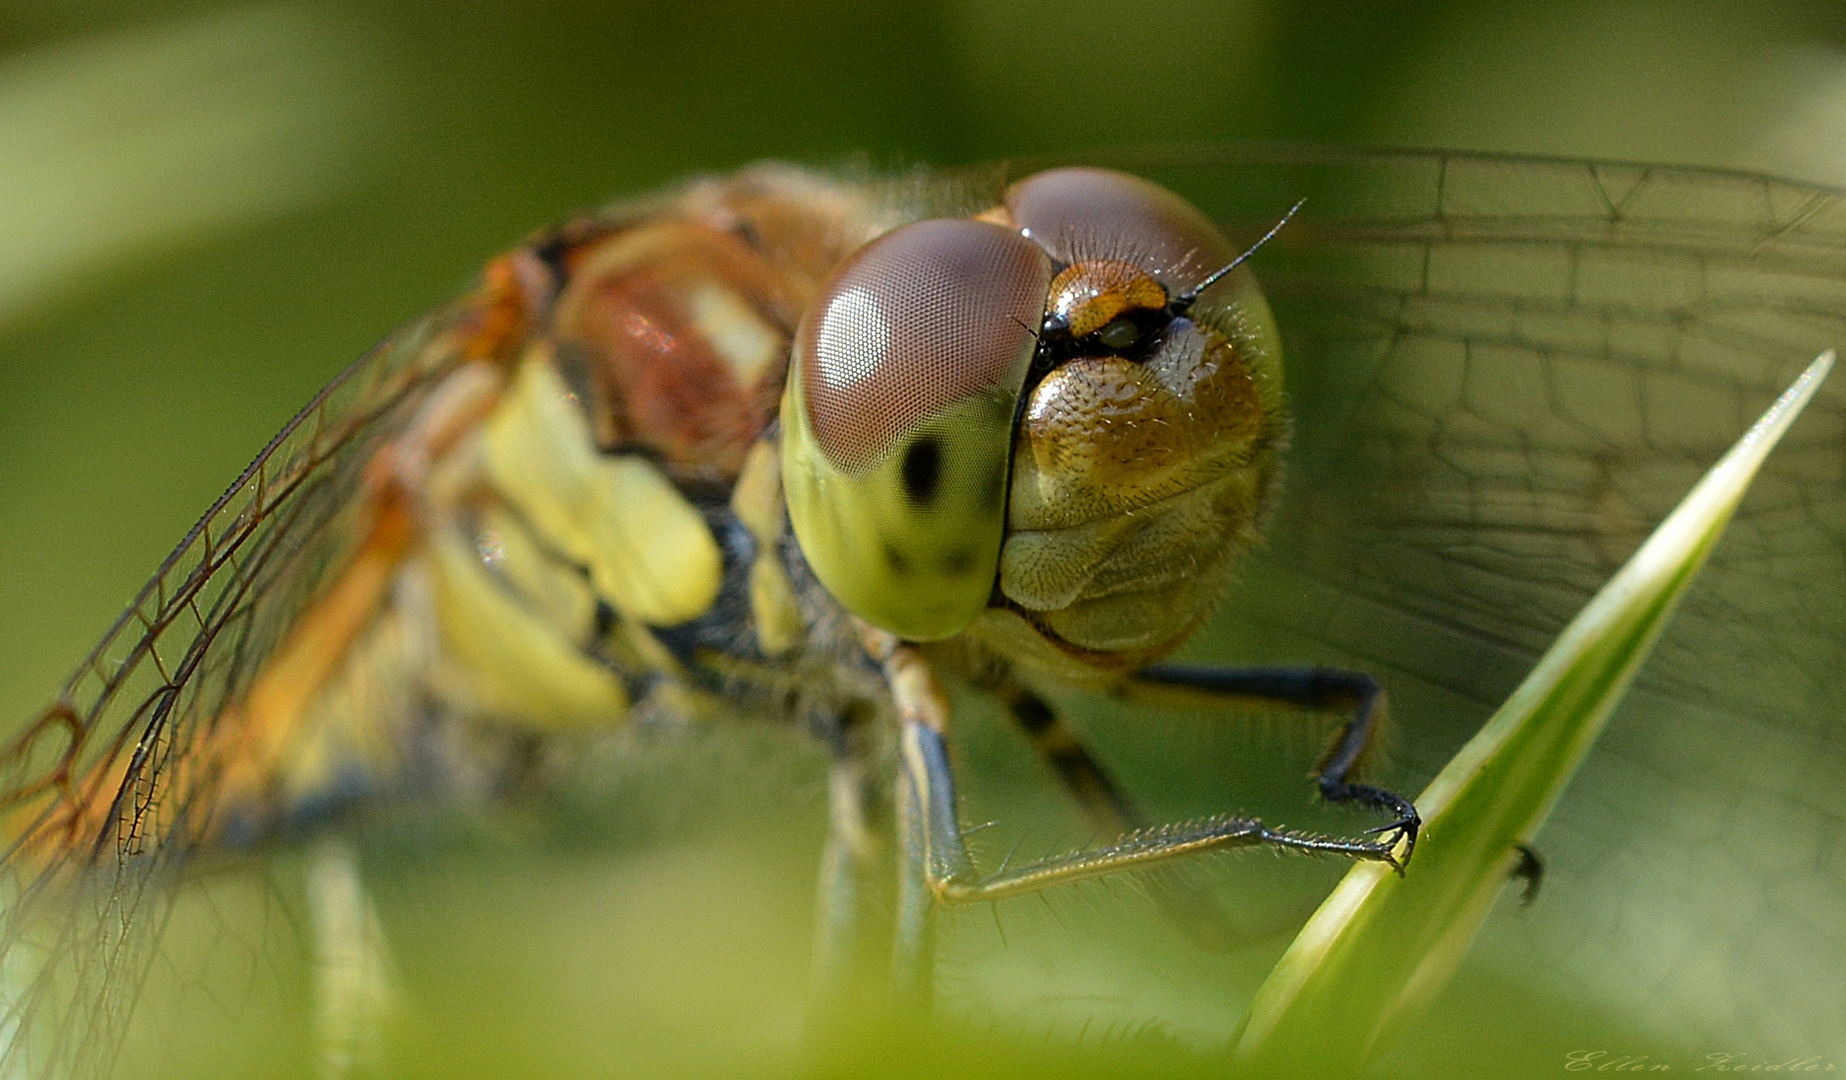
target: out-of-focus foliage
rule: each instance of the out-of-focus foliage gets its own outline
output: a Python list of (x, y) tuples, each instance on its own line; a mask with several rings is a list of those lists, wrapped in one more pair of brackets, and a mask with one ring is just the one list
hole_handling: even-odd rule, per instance
[(0, 305), (0, 329), (30, 318), (36, 308), (82, 285), (85, 274), (107, 273), (113, 264), (328, 199), (338, 193), (352, 174), (355, 145), (370, 133), (359, 103), (385, 89), (384, 70), (358, 29), (314, 10), (277, 7), (205, 14), (38, 47), (0, 62)]

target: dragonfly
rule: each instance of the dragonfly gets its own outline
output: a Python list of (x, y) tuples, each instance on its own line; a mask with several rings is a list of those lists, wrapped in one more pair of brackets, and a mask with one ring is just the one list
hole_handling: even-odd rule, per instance
[[(19, 1076), (107, 1074), (161, 943), (177, 882), (215, 855), (290, 844), (367, 804), (406, 796), (485, 804), (532, 783), (548, 746), (634, 725), (778, 716), (825, 745), (832, 807), (818, 894), (822, 974), (863, 930), (855, 903), (884, 829), (899, 850), (895, 966), (911, 993), (930, 993), (937, 911), (1135, 871), (1170, 920), (1207, 945), (1225, 915), (1171, 868), (1205, 852), (1260, 846), (1384, 862), (1414, 875), (1415, 806), (1365, 772), (1388, 700), (1492, 702), (1791, 375), (1846, 327), (1846, 234), (1838, 192), (1759, 176), (1657, 166), (1427, 152), (1233, 145), (868, 180), (765, 164), (566, 221), (489, 264), (475, 290), (393, 334), (311, 400), (189, 533), (48, 708), (0, 756), (5, 841), (0, 1054)], [(1828, 970), (1846, 925), (1826, 784), (1846, 762), (1837, 670), (1846, 646), (1846, 496), (1837, 390), (1788, 436), (1656, 659), (1590, 790), (1630, 793), (1619, 837), (1565, 812), (1551, 856), (1573, 885), (1544, 941), (1569, 986), (1616, 1001), (1633, 988), (1608, 969), (1610, 941), (1650, 970), (1725, 972), (1646, 994), (1642, 1021), (1824, 1045), (1845, 1002)], [(1335, 834), (1222, 810), (1172, 823), (1153, 817), (1068, 715), (1073, 692), (1111, 703), (1334, 715), (1338, 726), (1308, 789), (1371, 820)], [(951, 682), (997, 703), (1103, 838), (1039, 860), (977, 860), (960, 813)], [(1358, 662), (1206, 667), (1167, 659), (1217, 616), (1211, 635), (1302, 642)], [(1711, 876), (1738, 881), (1744, 909), (1694, 887)], [(365, 908), (337, 872), (323, 905)], [(1625, 925), (1638, 919), (1683, 935), (1666, 942)], [(1686, 939), (1731, 943), (1714, 961)]]

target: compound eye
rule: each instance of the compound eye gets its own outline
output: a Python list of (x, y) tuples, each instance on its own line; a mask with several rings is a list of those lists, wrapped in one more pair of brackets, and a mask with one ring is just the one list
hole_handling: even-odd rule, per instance
[(1005, 521), (1005, 495), (1015, 410), (1030, 363), (1051, 277), (1051, 263), (1043, 251), (1013, 231), (971, 220), (928, 220), (899, 228), (854, 253), (824, 284), (797, 331), (782, 411), (784, 484), (793, 528), (811, 567), (830, 592), (855, 614), (911, 640), (929, 640), (953, 635), (973, 621), (990, 598)]
[(1102, 260), (1123, 260), (1137, 265), (1159, 280), (1173, 296), (1183, 293), (1235, 258), (1237, 253), (1210, 220), (1190, 203), (1163, 187), (1131, 175), (1106, 169), (1072, 167), (1039, 172), (1011, 186), (1004, 202), (1016, 225), (1061, 263), (1072, 264)]

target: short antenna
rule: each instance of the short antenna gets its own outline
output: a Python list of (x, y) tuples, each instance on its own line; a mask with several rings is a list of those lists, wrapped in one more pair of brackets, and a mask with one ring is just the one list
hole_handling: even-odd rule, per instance
[(1306, 201), (1305, 197), (1292, 206), (1277, 223), (1252, 245), (1228, 264), (1217, 270), (1197, 285), (1174, 300), (1170, 306), (1174, 314), (1185, 314), (1203, 292), (1215, 284), (1251, 257), (1286, 226)]

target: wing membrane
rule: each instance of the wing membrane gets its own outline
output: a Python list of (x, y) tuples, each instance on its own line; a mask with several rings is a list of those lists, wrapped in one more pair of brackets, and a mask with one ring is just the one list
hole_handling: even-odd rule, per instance
[[(1402, 766), (1431, 775), (1567, 621), (1778, 391), (1822, 349), (1846, 344), (1846, 200), (1836, 191), (1748, 175), (1650, 166), (1483, 156), (1271, 147), (1171, 153), (1150, 172), (1255, 237), (1303, 195), (1301, 216), (1255, 258), (1282, 329), (1299, 426), (1271, 552), (1233, 603), (1246, 640), (1298, 643), (1381, 674), (1400, 702)], [(1564, 1000), (1593, 1000), (1683, 1043), (1748, 1046), (1761, 1055), (1838, 1052), (1846, 1000), (1846, 874), (1837, 788), (1846, 758), (1846, 384), (1834, 381), (1773, 456), (1630, 699), (1541, 838), (1557, 886), (1529, 917), (1486, 933), (1476, 961), (1538, 983)]]
[(171, 782), (187, 748), (243, 694), (291, 625), (356, 541), (361, 484), (374, 451), (394, 434), (459, 355), (456, 340), (476, 314), (462, 304), (408, 326), (345, 370), (283, 429), (178, 546), (76, 672), (54, 705), (0, 757), (0, 806), (6, 814), (8, 851), (0, 871), (0, 1074), (78, 1076), (107, 1071), (156, 950), (173, 896), (165, 886), (214, 811), (209, 776), (182, 785)]

